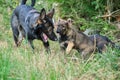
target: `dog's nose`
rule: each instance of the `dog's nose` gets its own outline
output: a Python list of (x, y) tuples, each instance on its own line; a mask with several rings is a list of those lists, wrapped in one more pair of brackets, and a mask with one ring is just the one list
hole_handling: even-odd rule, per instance
[(60, 33), (60, 31), (58, 30), (55, 32)]

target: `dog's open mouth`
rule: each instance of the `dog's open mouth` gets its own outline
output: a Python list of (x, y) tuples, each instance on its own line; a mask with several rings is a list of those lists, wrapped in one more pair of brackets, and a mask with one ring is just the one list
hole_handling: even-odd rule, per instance
[(41, 36), (43, 41), (46, 42), (48, 41), (48, 38), (46, 34), (44, 33), (42, 33)]

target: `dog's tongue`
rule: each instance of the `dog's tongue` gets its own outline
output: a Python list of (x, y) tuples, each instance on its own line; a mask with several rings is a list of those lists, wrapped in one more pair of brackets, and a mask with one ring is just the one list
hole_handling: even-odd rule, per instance
[(48, 41), (48, 38), (46, 34), (44, 32), (42, 36), (43, 36), (43, 41), (46, 42)]

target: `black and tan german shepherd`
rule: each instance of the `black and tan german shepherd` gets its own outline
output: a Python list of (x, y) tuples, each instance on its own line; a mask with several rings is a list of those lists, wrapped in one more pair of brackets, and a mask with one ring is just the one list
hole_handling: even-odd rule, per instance
[(71, 20), (70, 19), (66, 20), (60, 19), (57, 24), (57, 33), (60, 35), (59, 40), (60, 46), (62, 49), (66, 49), (66, 53), (68, 53), (72, 50), (70, 49), (75, 49), (80, 52), (81, 52), (82, 56), (83, 60), (84, 59), (90, 56), (91, 54), (92, 53), (93, 53), (95, 48), (94, 43), (90, 38), (81, 32), (76, 30), (73, 28), (72, 28), (71, 24)]
[(33, 1), (32, 3), (33, 5), (31, 6), (25, 5), (26, 1), (27, 0), (22, 0), (21, 5), (20, 5), (17, 7), (16, 8), (13, 12), (11, 19), (11, 25), (13, 33), (13, 35), (16, 46), (19, 46), (21, 43), (23, 38), (26, 38), (27, 39), (29, 43), (32, 48), (33, 49), (34, 49), (33, 42), (34, 39), (37, 39), (42, 41), (44, 46), (48, 52), (49, 50), (49, 45), (48, 38), (53, 41), (57, 41), (57, 37), (54, 32), (54, 27), (52, 19), (54, 14), (54, 9), (53, 9), (49, 12), (46, 14), (46, 12), (44, 8), (40, 11), (37, 11), (34, 7), (33, 9), (34, 4), (35, 4), (34, 2), (36, 1), (32, 0)]

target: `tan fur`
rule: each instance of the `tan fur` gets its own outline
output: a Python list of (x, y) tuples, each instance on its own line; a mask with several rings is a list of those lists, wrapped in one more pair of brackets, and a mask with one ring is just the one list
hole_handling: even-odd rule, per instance
[(41, 24), (43, 23), (39, 20), (37, 20), (37, 24)]
[(33, 28), (37, 26), (39, 24), (43, 24), (41, 23), (43, 22), (38, 19), (35, 24), (31, 24), (31, 28)]
[(68, 45), (66, 49), (66, 52), (68, 55), (74, 46), (74, 44), (71, 40), (70, 42), (69, 40)]

